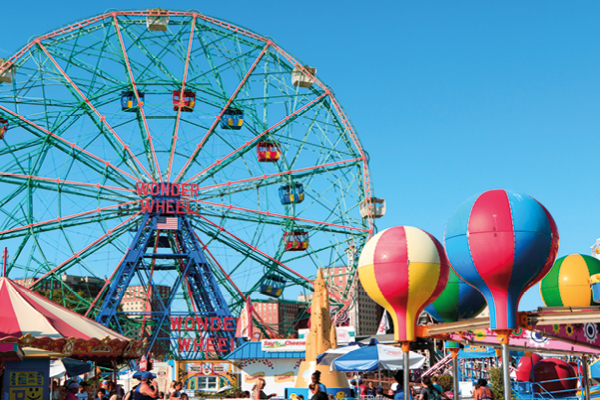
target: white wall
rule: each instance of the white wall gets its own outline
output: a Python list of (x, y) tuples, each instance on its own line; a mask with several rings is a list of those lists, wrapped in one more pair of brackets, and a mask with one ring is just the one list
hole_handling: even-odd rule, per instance
[(280, 397), (283, 397), (285, 393), (285, 388), (294, 387), (299, 366), (301, 359), (263, 359), (259, 360), (248, 360), (241, 363), (242, 390), (246, 390), (251, 391), (258, 377), (263, 377), (267, 383), (264, 391), (267, 395), (275, 393)]

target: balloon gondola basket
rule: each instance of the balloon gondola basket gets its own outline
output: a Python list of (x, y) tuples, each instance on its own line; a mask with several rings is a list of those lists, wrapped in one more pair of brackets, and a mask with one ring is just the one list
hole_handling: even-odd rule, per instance
[(595, 274), (590, 277), (590, 284), (592, 292), (592, 298), (594, 303), (600, 303), (600, 274)]

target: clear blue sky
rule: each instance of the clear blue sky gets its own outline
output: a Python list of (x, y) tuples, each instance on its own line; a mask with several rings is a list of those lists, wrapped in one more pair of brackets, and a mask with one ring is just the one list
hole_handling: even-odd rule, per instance
[[(388, 215), (377, 223), (380, 229), (401, 224), (418, 226), (442, 239), (446, 221), (457, 206), (468, 197), (491, 188), (505, 188), (529, 194), (547, 206), (557, 222), (561, 236), (559, 256), (577, 252), (587, 254), (596, 238), (600, 236), (597, 210), (600, 197), (598, 162), (600, 115), (600, 3), (588, 1), (568, 2), (539, 1), (491, 3), (487, 2), (312, 1), (259, 0), (231, 1), (31, 1), (3, 2), (0, 30), (0, 57), (8, 57), (32, 37), (111, 8), (143, 9), (157, 7), (183, 10), (196, 9), (205, 14), (230, 21), (270, 37), (304, 63), (317, 67), (319, 78), (332, 87), (353, 122), (369, 155), (376, 196), (387, 199)], [(532, 309), (542, 304), (536, 287), (522, 300), (521, 309)]]

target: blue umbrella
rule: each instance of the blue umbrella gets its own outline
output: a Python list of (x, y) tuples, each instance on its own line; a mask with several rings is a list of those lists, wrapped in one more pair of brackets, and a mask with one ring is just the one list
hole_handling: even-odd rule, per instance
[(336, 349), (331, 349), (317, 356), (317, 364), (322, 365), (331, 365), (333, 361), (341, 356), (350, 352), (357, 349), (365, 346), (365, 344), (358, 342), (350, 342), (348, 345), (335, 348)]
[[(403, 368), (403, 353), (401, 348), (379, 344), (376, 339), (371, 339), (370, 343), (366, 346), (359, 348), (339, 357), (333, 361), (332, 366), (338, 371), (352, 372), (359, 371), (372, 371), (381, 369), (394, 370), (398, 370)], [(425, 363), (425, 357), (415, 352), (409, 352), (409, 361), (410, 369), (420, 368)]]

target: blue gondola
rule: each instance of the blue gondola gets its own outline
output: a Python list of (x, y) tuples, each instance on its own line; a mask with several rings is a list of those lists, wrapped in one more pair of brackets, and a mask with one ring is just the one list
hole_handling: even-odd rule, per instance
[(260, 288), (260, 293), (271, 297), (278, 298), (281, 296), (285, 287), (286, 281), (284, 278), (277, 275), (271, 274), (266, 275), (262, 284)]
[(233, 107), (229, 107), (223, 114), (221, 120), (221, 128), (226, 129), (230, 129), (237, 130), (241, 129), (244, 121), (244, 114), (242, 110)]
[[(138, 112), (138, 102), (134, 92), (132, 91), (124, 91), (121, 95), (121, 102), (122, 110), (128, 112)], [(144, 92), (138, 92), (139, 97), (141, 102), (144, 102), (145, 96)]]
[(294, 203), (301, 203), (304, 199), (304, 189), (302, 183), (296, 183), (289, 185), (284, 185), (279, 188), (279, 192), (280, 198), (282, 204), (287, 205)]

